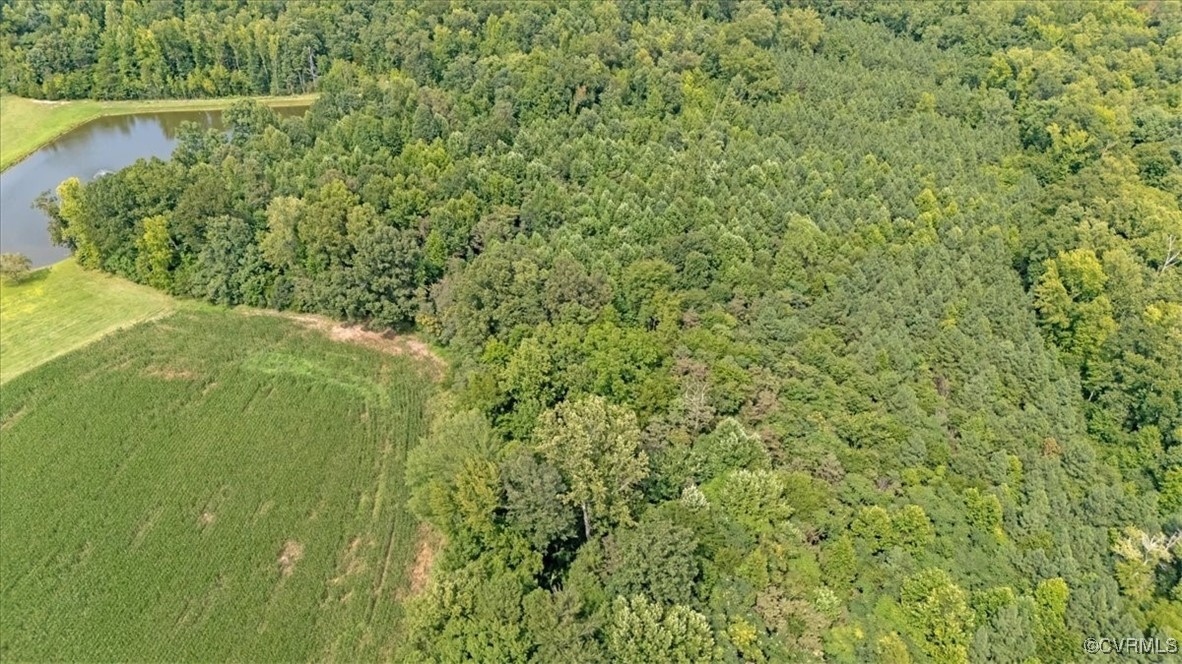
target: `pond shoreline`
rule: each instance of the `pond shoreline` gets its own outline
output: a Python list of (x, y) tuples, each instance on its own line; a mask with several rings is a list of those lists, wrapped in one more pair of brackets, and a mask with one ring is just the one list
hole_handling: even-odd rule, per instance
[(105, 117), (144, 113), (178, 111), (220, 111), (237, 101), (252, 99), (273, 108), (310, 105), (319, 97), (318, 92), (302, 95), (280, 96), (249, 96), (200, 99), (125, 100), (118, 101), (82, 100), (48, 101), (5, 95), (0, 99), (0, 134), (4, 135), (6, 144), (16, 144), (10, 151), (0, 152), (0, 172), (6, 171), (54, 140), (91, 121)]
[[(62, 107), (4, 98), (5, 109), (3, 127), (5, 135), (21, 138), (21, 148), (37, 147), (0, 173), (0, 251), (23, 253), (38, 267), (55, 263), (69, 254), (65, 249), (53, 245), (46, 230), (50, 219), (35, 205), (39, 192), (52, 191), (64, 180), (74, 177), (86, 182), (129, 166), (144, 158), (169, 159), (178, 139), (178, 132), (185, 122), (196, 122), (198, 126), (222, 127), (222, 112), (233, 100), (210, 101), (177, 103), (143, 103), (125, 104), (92, 117), (80, 117), (77, 106), (70, 117), (57, 115), (56, 121), (34, 122), (38, 118)], [(302, 115), (307, 109), (307, 97), (288, 97), (271, 104), (272, 111), (281, 116)], [(35, 136), (21, 133), (22, 121), (40, 132)], [(97, 113), (92, 102), (81, 108), (81, 116)], [(13, 154), (15, 146), (6, 142), (7, 156)], [(13, 101), (18, 101), (17, 113), (9, 115)], [(52, 134), (56, 138), (36, 140)]]

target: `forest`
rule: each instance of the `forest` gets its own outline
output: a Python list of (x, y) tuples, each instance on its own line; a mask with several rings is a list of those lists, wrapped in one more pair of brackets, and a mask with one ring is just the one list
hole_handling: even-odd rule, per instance
[(206, 302), (315, 313), (380, 329), (412, 330), (446, 347), (452, 363), (447, 392), (434, 402), (429, 432), (406, 463), (411, 510), (446, 538), (428, 589), (408, 601), (401, 661), (1052, 662), (1083, 660), (1086, 637), (1182, 638), (1182, 4), (1171, 2), (884, 2), (771, 0), (647, 2), (85, 2), (54, 4), (9, 0), (0, 4), (0, 86), (20, 96), (111, 99), (320, 92), (306, 116), (285, 118), (248, 101), (226, 112), (228, 133), (189, 127), (170, 161), (149, 160), (89, 183), (69, 179), (39, 202), (52, 216), (51, 234), (84, 266)]

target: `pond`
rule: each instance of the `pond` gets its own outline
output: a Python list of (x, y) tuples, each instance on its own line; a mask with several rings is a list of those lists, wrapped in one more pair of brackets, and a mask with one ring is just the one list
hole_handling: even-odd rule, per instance
[[(176, 111), (102, 117), (89, 122), (57, 138), (0, 174), (0, 252), (18, 252), (29, 256), (35, 268), (50, 264), (69, 256), (69, 251), (50, 243), (46, 215), (32, 205), (41, 192), (54, 189), (64, 180), (73, 176), (88, 181), (106, 172), (116, 171), (134, 163), (137, 159), (155, 157), (167, 159), (176, 145), (178, 128), (182, 122), (193, 121), (205, 127), (220, 127), (220, 111)], [(307, 107), (282, 107), (274, 109), (283, 116), (302, 115)]]

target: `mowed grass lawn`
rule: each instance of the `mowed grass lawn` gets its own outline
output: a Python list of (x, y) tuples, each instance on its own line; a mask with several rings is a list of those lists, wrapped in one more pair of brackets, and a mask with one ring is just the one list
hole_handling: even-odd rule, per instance
[(406, 451), (420, 436), (432, 383), (411, 359), (330, 340), (324, 333), (281, 318), (186, 305), (173, 314), (104, 338), (7, 381), (0, 392), (0, 607), (0, 661), (365, 661), (388, 658), (395, 644), (410, 569), (421, 557), (418, 526), (404, 507), (403, 468)]
[(98, 272), (83, 270), (71, 258), (34, 273), (17, 285), (0, 283), (0, 384), (48, 360), (91, 342), (122, 327), (171, 312), (176, 307), (173, 299), (155, 290)]
[[(8, 95), (0, 95), (0, 171), (23, 158), (47, 142), (71, 129), (100, 116), (171, 110), (214, 110), (226, 108), (239, 98), (146, 100), (114, 101), (80, 100), (47, 102)], [(295, 96), (251, 97), (269, 106), (295, 106), (309, 104), (316, 99), (316, 94)]]

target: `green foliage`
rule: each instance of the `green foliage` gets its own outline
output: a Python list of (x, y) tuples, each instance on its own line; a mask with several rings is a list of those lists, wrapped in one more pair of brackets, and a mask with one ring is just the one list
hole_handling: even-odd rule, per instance
[(137, 252), (136, 265), (138, 277), (146, 284), (167, 292), (171, 287), (173, 275), (172, 271), (176, 259), (175, 247), (168, 227), (169, 219), (162, 215), (143, 219), (143, 233), (136, 245)]
[(638, 594), (632, 597), (617, 597), (611, 606), (609, 619), (605, 627), (605, 639), (608, 656), (613, 661), (652, 662), (656, 664), (691, 663), (708, 662), (714, 660), (714, 639), (705, 616), (682, 605), (674, 605), (667, 608)]
[(880, 552), (886, 550), (894, 540), (894, 527), (889, 513), (884, 508), (876, 506), (862, 508), (851, 524), (850, 529), (859, 539), (867, 544), (872, 552)]
[(1037, 652), (1039, 657), (1047, 661), (1056, 661), (1073, 656), (1070, 643), (1077, 639), (1072, 639), (1065, 624), (1069, 593), (1069, 589), (1063, 578), (1053, 578), (1040, 581), (1035, 589), (1034, 596), (1034, 617)]
[(534, 455), (527, 453), (519, 453), (501, 465), (501, 479), (504, 491), (506, 516), (510, 526), (530, 541), (538, 550), (545, 551), (552, 543), (573, 537), (577, 531), (577, 518), (570, 504), (561, 499), (568, 490), (558, 471), (552, 465), (538, 461)]
[(589, 539), (596, 528), (606, 529), (618, 524), (629, 525), (632, 521), (632, 502), (636, 493), (636, 486), (647, 475), (647, 459), (645, 453), (639, 450), (639, 431), (633, 414), (625, 408), (609, 404), (602, 397), (592, 397), (573, 402), (565, 402), (542, 415), (534, 434), (537, 451), (561, 473), (568, 489), (560, 498), (581, 512), (584, 537)]
[(874, 651), (875, 661), (884, 664), (908, 664), (912, 661), (905, 641), (896, 633), (890, 633), (881, 637), (876, 641)]
[(636, 528), (621, 531), (609, 551), (608, 562), (609, 576), (605, 587), (609, 593), (622, 596), (643, 595), (661, 604), (689, 604), (693, 596), (694, 586), (699, 574), (698, 545), (693, 533), (664, 519), (643, 520)]
[(81, 182), (76, 178), (70, 178), (60, 183), (56, 190), (58, 202), (58, 213), (56, 217), (59, 223), (56, 228), (61, 243), (71, 248), (78, 263), (87, 268), (95, 268), (99, 266), (98, 250), (92, 238), (81, 196)]
[[(426, 437), (407, 454), (405, 478), (409, 493), (409, 506), (417, 516), (430, 522), (447, 534), (468, 541), (477, 534), (466, 529), (477, 524), (466, 522), (466, 518), (484, 521), (487, 530), (489, 514), (481, 514), (479, 505), (471, 502), (480, 500), (479, 493), (492, 490), (486, 485), (481, 488), (479, 474), (488, 467), (481, 464), (492, 453), (494, 440), (486, 420), (478, 412), (453, 410), (448, 400), (440, 400), (432, 405), (440, 415), (433, 417)], [(462, 502), (468, 507), (468, 515), (458, 513)], [(471, 493), (467, 496), (459, 496), (461, 485)]]
[(1034, 660), (1037, 653), (1037, 643), (1034, 636), (1035, 632), (1034, 603), (1026, 596), (1016, 601), (1011, 590), (1005, 601), (995, 606), (977, 609), (979, 627), (974, 637), (969, 658), (974, 661), (1005, 662), (1025, 662)]
[(759, 437), (744, 430), (741, 424), (733, 418), (724, 418), (711, 433), (700, 437), (694, 443), (690, 453), (694, 470), (694, 478), (699, 482), (704, 483), (731, 470), (754, 470), (764, 468), (768, 465), (768, 455)]
[(567, 590), (550, 592), (537, 588), (525, 597), (524, 607), (527, 630), (537, 646), (530, 660), (536, 662), (577, 663), (602, 661), (602, 647), (594, 636), (599, 620), (589, 618), (585, 615), (583, 603), (575, 592)]
[(364, 14), (349, 12), (342, 17), (342, 7), (268, 8), (245, 5), (231, 8), (191, 7), (180, 13), (149, 3), (80, 3), (63, 12), (31, 4), (14, 5), (0, 24), (6, 46), (0, 53), (0, 65), (7, 71), (5, 86), (19, 95), (53, 98), (90, 98), (113, 99), (217, 96), (290, 93), (309, 90), (334, 58), (358, 54), (350, 43), (347, 25), (355, 31), (365, 22)]
[(968, 606), (966, 593), (954, 583), (945, 571), (933, 567), (907, 579), (903, 584), (901, 592), (901, 602), (922, 649), (937, 662), (968, 662), (968, 647), (974, 624), (974, 613)]
[(976, 488), (968, 488), (965, 493), (967, 519), (974, 529), (980, 532), (989, 533), (999, 539), (1004, 539), (1005, 536), (1002, 523), (1003, 515), (1003, 506), (995, 494), (982, 495)]
[(913, 551), (921, 550), (934, 542), (936, 534), (931, 522), (921, 506), (915, 505), (906, 505), (894, 516), (892, 521), (896, 538), (901, 545)]
[(822, 564), (827, 584), (831, 587), (839, 589), (848, 588), (853, 581), (857, 567), (857, 561), (856, 552), (852, 540), (848, 534), (843, 534), (823, 549)]
[(742, 469), (727, 474), (704, 488), (705, 495), (727, 516), (754, 532), (768, 531), (790, 516), (794, 511), (785, 494), (786, 488), (782, 475), (775, 471), (760, 470), (752, 471)]
[(19, 283), (27, 277), (31, 267), (31, 261), (27, 256), (17, 253), (4, 253), (0, 255), (0, 278), (11, 284)]
[(1035, 303), (1045, 325), (1053, 334), (1056, 341), (1069, 351), (1083, 358), (1093, 357), (1116, 328), (1110, 301), (1103, 293), (1107, 278), (1098, 259), (1091, 251), (1080, 249), (1061, 255), (1056, 259), (1047, 261), (1044, 272), (1034, 289)]
[[(699, 614), (722, 660), (865, 660), (1070, 659), (1081, 635), (1175, 628), (1177, 567), (1130, 562), (1107, 533), (1176, 529), (1182, 440), (1182, 161), (1179, 150), (1180, 17), (1174, 4), (785, 2), (491, 4), (297, 3), (172, 11), (135, 2), (54, 13), (24, 3), (3, 14), (5, 86), (28, 94), (128, 96), (320, 89), (306, 117), (281, 119), (246, 103), (229, 112), (233, 136), (185, 129), (172, 162), (143, 162), (93, 183), (65, 182), (50, 208), (56, 234), (84, 264), (216, 302), (258, 304), (390, 327), (417, 326), (453, 356), (453, 395), (407, 470), (414, 511), (447, 535), (438, 592), (416, 604), (410, 651), (425, 659), (550, 659), (562, 644), (583, 644), (589, 657), (635, 655), (610, 625), (683, 640)], [(91, 36), (92, 49), (57, 48), (57, 34)], [(644, 529), (662, 545), (652, 561), (638, 551)], [(497, 627), (484, 587), (512, 614)]]
[(401, 646), (399, 657), (406, 661), (430, 661), (434, 659), (515, 662), (529, 662), (530, 639), (526, 631), (526, 616), (521, 597), (530, 589), (527, 569), (508, 570), (492, 562), (493, 569), (480, 561), (458, 571), (431, 587), (426, 594), (412, 602), (408, 608), (412, 638)]

